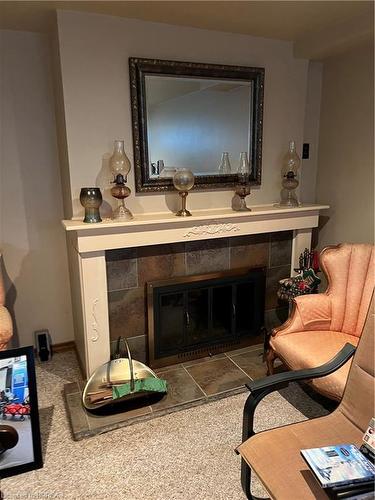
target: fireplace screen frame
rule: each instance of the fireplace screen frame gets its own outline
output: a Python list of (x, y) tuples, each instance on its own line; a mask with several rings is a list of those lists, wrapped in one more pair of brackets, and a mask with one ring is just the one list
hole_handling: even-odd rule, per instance
[[(148, 332), (148, 362), (153, 369), (177, 363), (185, 362), (190, 360), (260, 343), (263, 341), (262, 335), (264, 327), (266, 270), (263, 266), (254, 268), (243, 268), (234, 270), (159, 280), (147, 283), (147, 310)], [(188, 310), (186, 303), (186, 295), (192, 290), (214, 289), (223, 286), (237, 287), (245, 283), (253, 284), (256, 291), (253, 298), (254, 302), (252, 323), (253, 329), (248, 332), (240, 332), (237, 328), (236, 320), (238, 321), (237, 301), (236, 297), (237, 289), (232, 288), (231, 301), (231, 308), (233, 316), (231, 322), (231, 334), (226, 338), (203, 342), (199, 345), (190, 344), (179, 351), (171, 354), (161, 353), (158, 338), (158, 331), (161, 326), (160, 312), (158, 306), (162, 297), (173, 293), (184, 294), (184, 316)], [(210, 292), (209, 307), (212, 307), (212, 292)], [(185, 331), (181, 333), (186, 337), (186, 331), (189, 326), (185, 324)], [(212, 318), (212, 312), (207, 311), (207, 315)]]

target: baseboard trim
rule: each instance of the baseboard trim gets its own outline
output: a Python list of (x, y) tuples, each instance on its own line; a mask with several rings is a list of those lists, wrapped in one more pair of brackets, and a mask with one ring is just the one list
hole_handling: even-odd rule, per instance
[(60, 343), (54, 344), (52, 346), (52, 352), (55, 353), (68, 351), (72, 350), (76, 350), (76, 346), (74, 341), (69, 341), (67, 342)]

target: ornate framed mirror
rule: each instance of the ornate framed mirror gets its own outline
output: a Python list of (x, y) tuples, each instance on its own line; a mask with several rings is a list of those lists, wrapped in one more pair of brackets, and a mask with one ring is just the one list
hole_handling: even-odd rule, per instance
[(250, 184), (261, 184), (263, 108), (264, 82), (264, 68), (220, 65), (137, 58), (129, 58), (136, 192), (152, 192), (174, 190), (172, 178), (178, 168), (189, 168), (194, 174), (196, 179), (194, 189), (202, 189), (231, 187), (236, 183), (240, 154), (247, 151), (251, 167)]

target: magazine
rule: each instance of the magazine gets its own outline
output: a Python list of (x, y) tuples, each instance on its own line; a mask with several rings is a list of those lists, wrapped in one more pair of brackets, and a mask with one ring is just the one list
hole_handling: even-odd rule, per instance
[(373, 454), (375, 454), (375, 418), (372, 418), (367, 429), (365, 434), (363, 438), (366, 448)]
[(314, 473), (323, 488), (357, 483), (374, 480), (375, 478), (375, 467), (370, 461), (366, 459), (355, 445), (349, 444), (342, 444), (318, 448), (301, 450), (301, 454)]

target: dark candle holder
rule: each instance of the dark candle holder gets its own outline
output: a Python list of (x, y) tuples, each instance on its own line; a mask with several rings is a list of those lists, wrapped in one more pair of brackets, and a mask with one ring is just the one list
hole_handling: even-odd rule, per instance
[(85, 209), (85, 216), (83, 222), (88, 223), (97, 223), (102, 222), (100, 215), (99, 208), (102, 203), (102, 195), (100, 189), (96, 187), (85, 187), (81, 189), (80, 196), (80, 200), (81, 204)]

